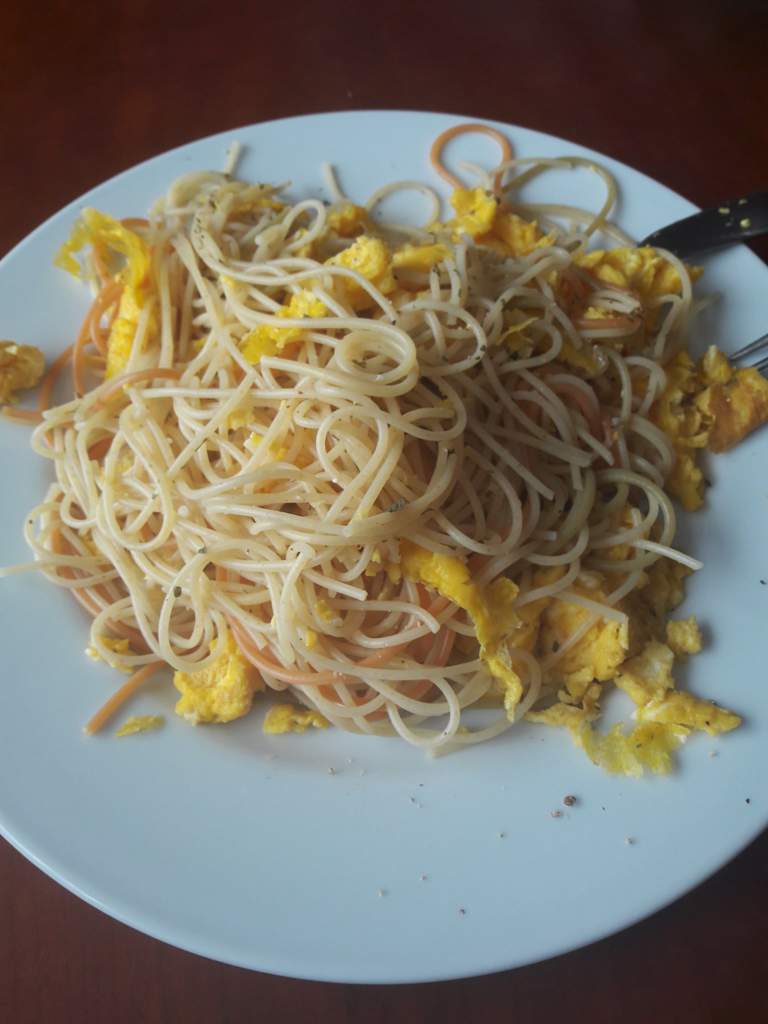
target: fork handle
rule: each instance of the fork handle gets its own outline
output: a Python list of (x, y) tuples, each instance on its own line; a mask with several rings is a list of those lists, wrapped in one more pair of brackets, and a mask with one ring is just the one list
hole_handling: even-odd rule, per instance
[(656, 231), (643, 240), (642, 244), (668, 249), (681, 258), (687, 258), (768, 233), (768, 191), (758, 191), (745, 196), (721, 203), (717, 206), (699, 212)]

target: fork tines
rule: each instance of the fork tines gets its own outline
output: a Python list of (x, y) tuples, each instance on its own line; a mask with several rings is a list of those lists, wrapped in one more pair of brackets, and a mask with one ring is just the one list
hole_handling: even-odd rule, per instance
[[(737, 362), (747, 357), (768, 347), (768, 332), (751, 343), (731, 354), (728, 357), (731, 362)], [(768, 356), (756, 364), (756, 368), (762, 372), (768, 367)]]

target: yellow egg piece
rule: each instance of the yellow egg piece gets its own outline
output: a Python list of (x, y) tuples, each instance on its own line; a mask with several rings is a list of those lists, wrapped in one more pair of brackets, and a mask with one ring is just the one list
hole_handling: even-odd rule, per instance
[(218, 653), (216, 660), (207, 668), (194, 672), (175, 672), (173, 682), (182, 695), (176, 705), (176, 713), (191, 723), (225, 723), (241, 717), (250, 711), (254, 693), (265, 687), (255, 668), (243, 657), (230, 630), (228, 631), (211, 645)]
[(440, 263), (452, 258), (452, 250), (443, 244), (421, 245), (408, 245), (403, 246), (392, 255), (392, 265), (396, 268), (416, 271), (427, 273)]
[(117, 730), (116, 735), (119, 737), (154, 731), (162, 727), (165, 719), (161, 716), (134, 716), (130, 718)]
[(433, 553), (409, 541), (402, 541), (400, 547), (400, 567), (405, 576), (431, 587), (466, 611), (474, 626), (480, 649), (480, 657), (486, 664), (492, 676), (502, 684), (505, 708), (511, 718), (522, 694), (522, 684), (519, 676), (512, 666), (507, 639), (520, 623), (513, 606), (519, 589), (512, 581), (502, 577), (496, 579), (487, 588), (481, 588), (471, 580), (468, 567), (456, 557)]
[[(358, 273), (386, 296), (394, 290), (395, 282), (392, 273), (392, 259), (388, 246), (380, 239), (365, 235), (359, 237), (354, 243), (335, 256), (326, 261), (326, 265), (345, 267)], [(342, 286), (345, 294), (352, 307), (357, 311), (369, 308), (375, 304), (372, 298), (365, 288), (352, 279), (345, 279)]]
[[(288, 345), (301, 340), (306, 329), (298, 326), (284, 327), (268, 324), (261, 324), (246, 334), (238, 345), (247, 361), (253, 364), (258, 363), (263, 356), (277, 355)], [(309, 290), (303, 289), (293, 295), (288, 303), (280, 308), (274, 315), (281, 318), (301, 319), (324, 318), (328, 313), (327, 307)]]
[(3, 339), (0, 343), (0, 405), (6, 404), (15, 400), (17, 391), (34, 388), (40, 381), (45, 370), (45, 360), (41, 351), (34, 346), (22, 345)]
[(498, 201), (494, 195), (479, 187), (472, 189), (457, 188), (450, 197), (450, 203), (456, 213), (456, 217), (447, 223), (446, 227), (453, 228), (457, 235), (466, 234), (470, 235), (473, 239), (490, 231), (498, 208)]
[(667, 622), (666, 630), (667, 644), (678, 657), (699, 653), (702, 648), (702, 638), (701, 631), (694, 616), (690, 616), (688, 619)]
[(267, 713), (264, 720), (263, 733), (273, 735), (291, 733), (303, 733), (310, 727), (324, 729), (330, 725), (327, 719), (316, 710), (299, 707), (289, 704), (274, 705)]

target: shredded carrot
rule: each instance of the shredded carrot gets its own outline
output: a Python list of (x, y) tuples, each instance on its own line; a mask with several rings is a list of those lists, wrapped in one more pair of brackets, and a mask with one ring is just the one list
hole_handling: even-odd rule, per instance
[(79, 398), (83, 395), (85, 390), (84, 379), (84, 369), (83, 364), (84, 346), (90, 339), (89, 325), (90, 323), (90, 314), (83, 324), (74, 346), (72, 361), (72, 370), (73, 388), (75, 397)]
[[(508, 161), (512, 158), (512, 149), (508, 139), (499, 131), (487, 125), (479, 123), (464, 123), (448, 129), (439, 135), (432, 144), (429, 155), (430, 162), (437, 173), (445, 180), (455, 188), (461, 188), (465, 185), (446, 168), (441, 159), (442, 150), (448, 142), (457, 136), (469, 132), (479, 132), (489, 136), (497, 142), (501, 149), (502, 158), (500, 163)], [(501, 186), (501, 177), (498, 173), (493, 181), (497, 192)]]
[[(148, 653), (149, 649), (140, 632), (120, 622), (115, 622), (111, 620), (106, 620), (106, 624), (111, 631), (121, 637), (129, 640), (133, 649), (138, 653)], [(68, 588), (73, 597), (77, 600), (80, 605), (94, 617), (102, 611), (94, 595), (94, 588)], [(62, 575), (66, 575), (64, 569), (58, 570)]]
[[(74, 599), (95, 618), (102, 610), (97, 599), (110, 600), (104, 588), (100, 586), (95, 587), (68, 588)], [(107, 620), (106, 624), (113, 632), (122, 637), (129, 640), (134, 650), (140, 653), (148, 653), (149, 649), (143, 637), (139, 631), (120, 622), (115, 622)], [(57, 554), (73, 554), (74, 550), (63, 538), (59, 529), (55, 527), (51, 534), (53, 552)], [(70, 567), (59, 567), (58, 573), (65, 578), (70, 579), (76, 578), (76, 571)]]
[(110, 435), (100, 439), (92, 444), (88, 449), (88, 456), (90, 460), (99, 461), (105, 456), (111, 445), (114, 436)]
[(36, 411), (20, 409), (10, 406), (3, 406), (1, 411), (4, 416), (10, 419), (32, 424), (38, 424), (42, 422), (42, 414)]
[[(333, 671), (315, 672), (303, 672), (285, 669), (264, 650), (259, 649), (244, 629), (232, 618), (228, 616), (227, 621), (235, 640), (243, 656), (255, 667), (274, 676), (282, 682), (300, 687), (317, 687), (325, 698), (333, 702), (340, 702), (333, 687), (339, 685), (350, 687), (362, 685), (356, 677)], [(426, 657), (435, 642), (435, 637), (425, 637), (426, 651), (421, 647), (422, 641), (408, 642), (383, 648), (354, 662), (359, 667), (376, 667), (383, 666), (410, 647), (415, 657)], [(455, 631), (443, 627), (438, 635), (439, 641), (429, 662), (430, 665), (446, 665), (456, 637)], [(433, 685), (430, 680), (423, 679), (405, 683), (400, 691), (412, 699), (420, 699), (427, 694)], [(421, 602), (432, 615), (437, 614), (450, 604), (449, 599), (439, 596), (429, 603), (429, 592), (420, 585), (419, 590)], [(359, 693), (349, 690), (353, 702), (358, 705), (365, 704), (375, 696), (375, 692), (366, 686), (365, 692)], [(386, 716), (386, 710), (381, 708), (365, 716), (371, 721)]]
[(100, 327), (100, 321), (107, 311), (111, 309), (108, 319), (110, 327), (116, 316), (120, 298), (124, 287), (120, 281), (113, 281), (106, 285), (97, 295), (89, 311), (88, 317), (90, 338), (94, 345), (102, 355), (106, 355), (107, 345), (103, 330)]
[(38, 395), (38, 409), (41, 413), (47, 411), (50, 407), (53, 389), (61, 371), (72, 355), (75, 346), (71, 345), (65, 348), (50, 367), (41, 385)]
[(146, 380), (161, 379), (178, 380), (181, 375), (180, 371), (169, 368), (160, 368), (156, 367), (127, 373), (113, 379), (109, 385), (103, 389), (94, 405), (94, 409), (101, 408), (115, 394), (123, 388)]
[(106, 246), (102, 242), (97, 240), (93, 244), (92, 249), (94, 265), (102, 287), (106, 285), (113, 279), (107, 262)]
[(589, 397), (578, 387), (565, 381), (557, 382), (547, 381), (548, 385), (555, 393), (567, 396), (573, 400), (583, 414), (590, 428), (590, 432), (598, 439), (600, 435), (602, 423), (599, 405), (590, 401)]
[(121, 220), (121, 224), (125, 227), (132, 230), (135, 228), (147, 228), (150, 226), (149, 222), (146, 218), (136, 217), (128, 217)]
[(124, 703), (165, 663), (161, 661), (155, 661), (144, 666), (131, 675), (128, 679), (91, 718), (84, 727), (84, 733), (92, 735), (101, 729)]
[(115, 315), (123, 286), (120, 282), (111, 281), (101, 289), (91, 306), (82, 324), (73, 349), (72, 369), (74, 390), (77, 397), (81, 397), (85, 390), (84, 377), (85, 347), (89, 342), (94, 344), (101, 354), (106, 354), (106, 341), (100, 326), (100, 322), (104, 314), (110, 307), (114, 307)]

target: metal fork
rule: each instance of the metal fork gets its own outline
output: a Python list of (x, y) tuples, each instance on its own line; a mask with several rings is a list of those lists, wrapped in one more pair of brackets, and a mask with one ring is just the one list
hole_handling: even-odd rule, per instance
[[(768, 332), (760, 337), (728, 356), (729, 361), (733, 363), (738, 362), (756, 353), (761, 352), (768, 347)], [(756, 363), (751, 365), (761, 373), (765, 373), (768, 369), (768, 354)]]
[[(690, 259), (723, 247), (768, 233), (768, 191), (763, 190), (735, 199), (726, 201), (658, 229), (644, 239), (640, 244), (668, 249), (683, 259)], [(764, 335), (727, 357), (735, 363), (768, 347), (768, 333)], [(768, 354), (753, 366), (763, 374), (768, 370)]]

